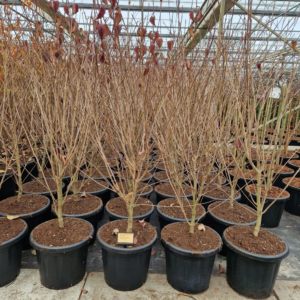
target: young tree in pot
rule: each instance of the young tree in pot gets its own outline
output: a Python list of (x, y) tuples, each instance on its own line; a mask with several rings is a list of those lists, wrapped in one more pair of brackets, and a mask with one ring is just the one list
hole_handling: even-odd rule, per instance
[[(289, 194), (283, 190), (271, 186), (274, 179), (274, 170), (279, 164), (282, 137), (284, 131), (283, 122), (290, 98), (288, 93), (281, 99), (282, 105), (277, 115), (276, 126), (274, 133), (274, 145), (264, 146), (260, 142), (264, 139), (267, 129), (268, 118), (272, 105), (271, 99), (266, 96), (262, 98), (258, 96), (266, 86), (270, 88), (273, 84), (273, 77), (279, 76), (279, 72), (267, 75), (267, 79), (258, 73), (258, 80), (255, 80), (250, 73), (244, 80), (244, 82), (251, 84), (256, 93), (252, 93), (246, 88), (247, 93), (242, 105), (246, 105), (247, 109), (244, 114), (240, 116), (242, 122), (246, 122), (247, 132), (243, 132), (243, 145), (250, 164), (257, 174), (257, 184), (248, 186), (246, 190), (250, 192), (249, 197), (257, 212), (256, 226), (236, 226), (230, 227), (223, 233), (223, 240), (227, 247), (227, 282), (238, 293), (251, 298), (265, 298), (269, 296), (273, 290), (275, 282), (281, 261), (288, 255), (288, 246), (276, 236), (265, 230), (261, 229), (261, 226), (278, 226), (279, 220), (275, 220), (278, 224), (274, 224), (275, 215), (270, 218), (271, 222), (267, 225), (268, 219), (265, 217), (276, 211), (280, 221), (282, 213), (284, 202), (289, 198)], [(251, 154), (253, 147), (250, 142), (250, 137), (248, 133), (255, 130), (257, 142), (255, 148), (257, 156), (256, 164), (254, 164)], [(269, 164), (265, 157), (271, 157)], [(292, 81), (293, 76), (289, 79)]]

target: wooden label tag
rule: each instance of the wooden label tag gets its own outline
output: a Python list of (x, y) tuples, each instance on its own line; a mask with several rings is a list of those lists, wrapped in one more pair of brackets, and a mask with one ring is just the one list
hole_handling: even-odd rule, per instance
[(117, 244), (124, 245), (133, 245), (134, 243), (134, 233), (117, 233)]

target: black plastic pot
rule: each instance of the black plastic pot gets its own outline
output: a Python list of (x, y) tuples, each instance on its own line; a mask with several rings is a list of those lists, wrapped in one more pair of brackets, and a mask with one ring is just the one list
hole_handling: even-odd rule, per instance
[(102, 250), (102, 255), (105, 279), (106, 283), (115, 290), (126, 291), (134, 290), (139, 288), (146, 282), (151, 254), (152, 247), (155, 243), (157, 239), (157, 234), (149, 244), (135, 248), (119, 248), (111, 246), (100, 239), (99, 232), (97, 234), (97, 239), (101, 246)]
[(216, 256), (222, 246), (222, 241), (220, 236), (216, 233), (220, 240), (220, 245), (215, 249), (198, 253), (180, 248), (173, 245), (162, 240), (165, 249), (166, 263), (166, 270), (168, 283), (175, 289), (186, 294), (197, 294), (203, 292), (208, 289), (215, 259)]
[(0, 287), (4, 287), (16, 279), (20, 273), (23, 243), (23, 241), (27, 233), (28, 229), (26, 222), (24, 222), (25, 227), (23, 231), (18, 235), (10, 240), (5, 242), (0, 245)]
[(280, 188), (284, 188), (285, 185), (284, 185), (282, 181), (284, 178), (293, 176), (294, 172), (294, 171), (287, 173), (276, 173), (275, 180), (272, 185)]
[[(256, 224), (256, 221), (255, 221), (251, 223), (235, 223), (224, 220), (217, 217), (216, 217), (210, 209), (211, 204), (208, 207), (208, 212), (207, 216), (210, 220), (209, 219), (209, 223), (212, 229), (213, 229), (221, 236), (223, 236), (223, 233), (228, 227), (238, 225), (248, 225), (248, 226)], [(227, 245), (223, 245), (222, 249), (220, 252), (220, 254), (226, 256), (227, 249)]]
[[(216, 198), (205, 195), (204, 196), (203, 194), (201, 203), (205, 208), (206, 210), (210, 204), (216, 201), (226, 201), (231, 199), (228, 198), (224, 199)], [(238, 196), (234, 198), (234, 201), (240, 202), (241, 200), (241, 194), (240, 192), (236, 192), (238, 193)]]
[(281, 165), (285, 165), (288, 164), (294, 160), (298, 160), (299, 158), (298, 154), (295, 153), (296, 156), (294, 157), (282, 157), (281, 155), (280, 159), (280, 163)]
[(231, 288), (241, 295), (255, 299), (263, 299), (269, 297), (272, 293), (279, 269), (282, 260), (288, 255), (289, 251), (288, 245), (286, 245), (286, 250), (282, 253), (278, 255), (268, 256), (254, 254), (240, 249), (231, 243), (224, 237), (225, 231), (223, 235), (223, 241), (228, 248), (227, 251), (227, 281)]
[[(118, 215), (114, 213), (109, 210), (108, 205), (107, 206), (106, 204), (105, 209), (108, 214), (110, 223), (112, 221), (123, 219), (128, 219), (128, 217), (124, 216)], [(144, 221), (149, 222), (150, 220), (150, 218), (154, 211), (154, 205), (151, 210), (147, 213), (143, 215), (137, 216), (133, 216), (133, 219), (136, 220), (146, 220)]]
[[(30, 235), (30, 242), (32, 246), (36, 251), (41, 282), (46, 288), (60, 290), (71, 287), (79, 283), (85, 277), (87, 258), (88, 250), (88, 246), (91, 241), (90, 237), (88, 235), (85, 240), (72, 245), (61, 247), (49, 247), (39, 244), (33, 239), (33, 231)], [(83, 219), (82, 221), (90, 224), (92, 228), (90, 236), (94, 236), (94, 231), (93, 225)]]
[[(174, 218), (165, 214), (159, 209), (159, 204), (157, 207), (157, 211), (159, 218), (160, 226), (161, 230), (166, 226), (172, 223), (185, 222), (187, 221), (184, 219), (180, 219)], [(204, 211), (202, 215), (197, 217), (196, 217), (195, 221), (198, 222), (202, 222), (204, 219), (206, 215), (206, 212), (204, 208)], [(189, 222), (191, 222), (191, 219), (188, 219)]]
[[(62, 214), (63, 217), (76, 218), (82, 219), (87, 221), (92, 224), (95, 231), (96, 233), (97, 229), (97, 226), (98, 222), (101, 218), (103, 215), (103, 204), (101, 200), (101, 204), (98, 208), (91, 212), (77, 215)], [(56, 217), (57, 217), (56, 213), (52, 208), (52, 214)], [(94, 238), (90, 241), (94, 241), (95, 240), (95, 236), (92, 237)], [(101, 213), (102, 211), (102, 215)]]
[(290, 198), (285, 204), (285, 210), (289, 213), (295, 215), (300, 216), (300, 189), (290, 185), (286, 189), (286, 191), (290, 193)]
[(2, 180), (3, 176), (5, 176), (5, 179), (4, 177), (3, 182), (0, 188), (0, 201), (7, 198), (14, 196), (16, 192), (17, 188), (17, 186), (14, 179), (13, 173), (8, 173), (4, 175), (1, 175), (0, 176), (0, 183)]
[[(155, 191), (157, 200), (157, 204), (162, 200), (170, 198), (178, 198), (174, 195), (169, 195), (158, 192), (155, 188)], [(188, 195), (184, 196), (186, 197), (182, 196), (181, 195), (181, 199), (189, 199), (191, 200), (193, 196), (192, 195), (192, 194)]]
[[(271, 206), (262, 216), (262, 227), (271, 228), (279, 227), (278, 226), (279, 224), (281, 219), (286, 202), (289, 201), (290, 195), (286, 196), (288, 197), (282, 198), (278, 198)], [(263, 210), (264, 210), (276, 199), (272, 198), (268, 198), (267, 196), (264, 206)], [(251, 194), (255, 203), (256, 200), (256, 195), (252, 193)], [(253, 204), (251, 202), (251, 206), (255, 208)]]
[(25, 164), (21, 164), (22, 180), (23, 184), (24, 183), (28, 182), (35, 179), (38, 175), (38, 169), (37, 164), (35, 160), (34, 160)]
[[(244, 178), (238, 178), (236, 189), (237, 189), (240, 191), (241, 195), (241, 199), (238, 203), (245, 204), (249, 205), (249, 200), (247, 196), (248, 194), (245, 189), (249, 184), (256, 184), (257, 182), (257, 180), (256, 179)], [(232, 182), (234, 179), (234, 177), (231, 173), (230, 175)]]
[(294, 173), (297, 173), (297, 174), (294, 176), (299, 178), (300, 176), (300, 170), (298, 173), (296, 172), (298, 171), (300, 167), (296, 165), (293, 164), (293, 160), (295, 159), (291, 160), (285, 165), (288, 167), (294, 170)]
[[(31, 213), (25, 214), (18, 214), (19, 217), (26, 222), (28, 226), (28, 230), (25, 237), (23, 241), (23, 250), (27, 250), (31, 248), (31, 246), (29, 240), (30, 234), (33, 229), (40, 224), (46, 221), (47, 221), (48, 212), (50, 209), (50, 203), (51, 203), (49, 199), (47, 199), (48, 201), (47, 205), (43, 208), (40, 210)], [(0, 212), (0, 216), (6, 217), (9, 214), (5, 214)]]

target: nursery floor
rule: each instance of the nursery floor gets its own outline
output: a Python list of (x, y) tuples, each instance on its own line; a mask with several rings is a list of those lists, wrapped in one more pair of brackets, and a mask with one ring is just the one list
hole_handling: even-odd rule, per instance
[[(278, 280), (285, 280), (300, 281), (300, 217), (294, 216), (284, 211), (279, 227), (274, 229), (270, 229), (270, 231), (277, 235), (288, 244), (290, 251), (289, 256), (282, 261), (278, 276)], [(153, 251), (157, 251), (155, 255), (151, 256), (149, 272), (151, 274), (166, 274), (164, 251), (159, 238), (153, 248)], [(101, 249), (98, 243), (96, 242), (90, 246), (87, 264), (87, 272), (103, 272), (103, 268), (101, 254)], [(23, 252), (22, 261), (22, 268), (29, 269), (36, 269), (38, 268), (36, 256), (32, 254), (30, 250)], [(212, 276), (219, 276), (219, 264), (226, 270), (226, 258), (220, 255), (218, 255), (215, 262)], [(160, 238), (160, 229), (157, 212), (156, 212), (151, 216), (150, 223), (157, 228), (158, 234)], [(99, 227), (108, 222), (108, 215), (104, 211), (104, 217), (98, 224)], [(154, 204), (156, 202), (156, 197), (153, 192), (150, 198)]]

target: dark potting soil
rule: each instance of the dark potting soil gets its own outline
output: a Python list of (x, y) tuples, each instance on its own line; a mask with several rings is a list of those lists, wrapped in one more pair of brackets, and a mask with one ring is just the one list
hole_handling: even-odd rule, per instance
[[(87, 160), (90, 161), (92, 166), (101, 167), (105, 167), (106, 165), (104, 160), (100, 157), (93, 157), (95, 158), (91, 158)], [(118, 163), (118, 162), (117, 158), (109, 157), (107, 157), (107, 164), (112, 167), (117, 165)], [(117, 156), (118, 158), (118, 155)]]
[(294, 152), (288, 152), (286, 153), (281, 153), (280, 157), (285, 158), (298, 158), (299, 157), (298, 154), (297, 154)]
[(78, 243), (86, 239), (90, 234), (93, 227), (85, 221), (80, 219), (72, 218), (63, 218), (64, 222), (64, 227), (59, 229), (58, 219), (54, 219), (47, 222), (41, 224), (32, 231), (34, 240), (39, 244), (50, 247), (57, 247), (66, 246)]
[(103, 180), (89, 180), (86, 179), (82, 180), (78, 180), (78, 188), (79, 192), (94, 192), (99, 191), (104, 189), (109, 185)]
[(153, 168), (153, 163), (150, 161), (145, 161), (147, 162), (143, 162), (142, 165), (142, 169), (148, 170), (152, 170)]
[(35, 180), (24, 184), (23, 187), (23, 191), (33, 193), (41, 193), (53, 191), (57, 190), (57, 188), (54, 180), (50, 179), (45, 179), (47, 180)]
[[(215, 184), (224, 183), (225, 179), (223, 176), (217, 173), (212, 173), (214, 174), (208, 174), (205, 179), (205, 183), (208, 184)], [(203, 173), (198, 173), (197, 176), (197, 178), (199, 185), (201, 184), (203, 179), (202, 179), (204, 175)]]
[(287, 177), (283, 179), (283, 181), (284, 183), (289, 185), (290, 186), (297, 187), (295, 188), (300, 188), (300, 178), (295, 178), (297, 177), (293, 178), (291, 177)]
[(248, 252), (255, 254), (271, 256), (272, 255), (276, 255), (282, 253), (286, 248), (285, 243), (281, 241), (281, 239), (268, 231), (261, 228), (257, 237), (253, 236), (254, 226), (243, 226), (235, 226), (229, 227), (226, 231), (225, 235), (226, 239), (239, 248)]
[(114, 174), (114, 172), (110, 173), (105, 167), (103, 168), (104, 167), (100, 168), (93, 168), (91, 169), (87, 168), (82, 171), (84, 172), (81, 172), (81, 175), (85, 177), (98, 178), (105, 178), (111, 176), (111, 174)]
[(270, 155), (262, 155), (262, 154), (260, 155), (255, 153), (251, 153), (251, 159), (255, 161), (259, 160), (262, 161), (268, 161), (272, 159), (272, 156)]
[[(172, 184), (166, 183), (161, 183), (154, 187), (156, 191), (165, 195), (169, 195), (173, 196), (174, 195), (175, 197), (175, 193), (171, 185)], [(193, 189), (191, 186), (185, 185), (181, 185), (181, 195), (179, 196), (188, 196), (192, 194)]]
[[(178, 219), (185, 219), (182, 209), (184, 209), (187, 218), (191, 220), (192, 212), (192, 200), (189, 200), (185, 199), (185, 200), (174, 198), (169, 198), (159, 202), (158, 206), (159, 206), (160, 211), (169, 216)], [(205, 211), (205, 210), (199, 203), (196, 207), (196, 217), (198, 217), (202, 215)], [(181, 205), (179, 203), (180, 201)]]
[(161, 169), (166, 170), (167, 168), (166, 164), (163, 162), (154, 162), (154, 166), (157, 168)]
[[(53, 174), (51, 168), (47, 168), (49, 169), (45, 169), (43, 172), (43, 176), (46, 178), (53, 178)], [(69, 177), (71, 173), (69, 168), (68, 170), (67, 168), (67, 171), (66, 169), (63, 175), (63, 177)], [(75, 170), (73, 171), (76, 171), (76, 167)]]
[(14, 172), (15, 170), (16, 172), (16, 168), (14, 167), (10, 167), (5, 164), (1, 164), (1, 161), (0, 164), (0, 176), (4, 174), (10, 174)]
[(26, 225), (24, 223), (21, 219), (8, 220), (7, 218), (0, 218), (0, 245), (5, 242), (8, 241), (13, 238), (20, 234), (24, 229)]
[[(156, 172), (154, 175), (157, 180), (160, 180), (169, 181), (169, 179), (167, 171), (159, 171), (161, 172)], [(169, 175), (170, 177), (170, 174)]]
[[(278, 187), (272, 186), (270, 190), (267, 193), (267, 198), (271, 198), (276, 199), (279, 198), (277, 197), (284, 198), (289, 196), (289, 192), (285, 191)], [(246, 190), (253, 194), (256, 194), (257, 189), (257, 185), (255, 184), (251, 184), (246, 187)], [(261, 195), (264, 196), (265, 196), (266, 192), (266, 188), (265, 185), (262, 185), (261, 190)]]
[[(257, 172), (255, 170), (245, 169), (244, 173), (241, 169), (239, 169), (237, 174), (237, 178), (252, 179), (256, 179), (257, 177)], [(235, 171), (235, 169), (231, 169), (230, 171), (229, 169), (229, 173), (234, 176), (235, 176), (236, 169)]]
[[(231, 194), (231, 188), (227, 186), (219, 186), (213, 185), (209, 185), (204, 189), (203, 194), (203, 195), (211, 197), (217, 199), (229, 199)], [(239, 196), (240, 193), (237, 191), (235, 191), (234, 196), (235, 198)]]
[[(120, 216), (124, 216), (128, 217), (128, 212), (125, 201), (124, 201), (122, 197), (116, 197), (118, 198), (111, 199), (107, 204), (108, 208), (111, 212)], [(133, 209), (133, 215), (134, 217), (143, 215), (149, 212), (150, 212), (153, 207), (153, 203), (147, 199), (145, 198), (137, 197), (135, 201), (135, 205)]]
[(208, 227), (204, 226), (206, 231), (198, 229), (199, 224), (195, 224), (194, 233), (189, 233), (190, 227), (188, 223), (182, 222), (180, 223), (173, 223), (166, 226), (162, 229), (161, 234), (161, 239), (168, 243), (169, 243), (180, 248), (192, 251), (197, 252), (212, 250), (220, 246), (221, 242), (217, 234), (213, 230)]
[[(82, 196), (82, 194), (78, 194), (76, 199), (75, 194), (67, 196), (67, 197), (64, 203), (63, 208), (63, 213), (69, 215), (78, 215), (88, 213), (93, 211), (102, 206), (103, 206), (102, 200), (98, 197), (90, 194), (86, 194), (86, 197)], [(54, 210), (58, 206), (52, 205), (52, 209)]]
[[(144, 194), (150, 192), (152, 189), (152, 187), (148, 184), (141, 182), (139, 182), (138, 185), (137, 190), (137, 194)], [(126, 181), (122, 182), (119, 182), (118, 184), (120, 187), (122, 192), (123, 190), (125, 194), (128, 194), (128, 186)]]
[(25, 194), (21, 196), (20, 202), (18, 202), (18, 198), (19, 197), (15, 196), (2, 200), (0, 203), (0, 212), (3, 213), (10, 215), (28, 214), (40, 210), (46, 206), (48, 202), (48, 198), (42, 196), (37, 194)]
[(289, 160), (289, 163), (296, 166), (300, 167), (300, 160), (296, 159), (291, 159), (293, 160)]
[[(99, 229), (99, 234), (101, 240), (110, 245), (116, 247), (123, 248), (123, 245), (116, 244), (117, 240), (117, 236), (112, 232), (116, 229), (121, 233), (127, 233), (127, 220), (122, 219), (117, 221), (108, 223)], [(129, 247), (135, 248), (142, 246), (150, 243), (154, 238), (156, 234), (156, 229), (150, 224), (146, 222), (141, 223), (137, 220), (133, 220), (132, 229), (133, 234), (134, 232), (134, 237), (138, 236), (137, 237), (137, 243)]]
[[(21, 155), (20, 157), (19, 155), (20, 162), (22, 165), (27, 164), (31, 162), (35, 161), (33, 157), (31, 156)], [(15, 159), (13, 160), (11, 161), (16, 165), (17, 163)]]
[(230, 206), (229, 201), (218, 201), (214, 203), (213, 203), (209, 206), (209, 210), (213, 213), (213, 215), (223, 220), (234, 223), (251, 223), (255, 221), (257, 217), (256, 216), (256, 211), (248, 206), (246, 205), (240, 204), (234, 201), (233, 203), (233, 207)]
[[(132, 177), (131, 172), (127, 171), (129, 170), (126, 170), (118, 172), (118, 176), (123, 179), (131, 179)], [(142, 179), (146, 179), (152, 177), (152, 175), (149, 171), (143, 170), (136, 176), (141, 177), (139, 176), (143, 175)]]
[(273, 172), (276, 173), (290, 173), (292, 174), (294, 172), (293, 169), (290, 168), (286, 166), (280, 165), (273, 166), (267, 165), (266, 168), (268, 170), (271, 168), (273, 168)]

